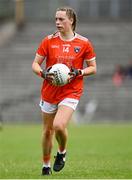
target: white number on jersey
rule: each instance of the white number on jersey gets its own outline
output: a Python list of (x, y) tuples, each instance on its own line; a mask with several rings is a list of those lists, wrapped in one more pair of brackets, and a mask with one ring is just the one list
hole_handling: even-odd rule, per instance
[(63, 47), (63, 52), (67, 52), (68, 54), (69, 50), (69, 47)]

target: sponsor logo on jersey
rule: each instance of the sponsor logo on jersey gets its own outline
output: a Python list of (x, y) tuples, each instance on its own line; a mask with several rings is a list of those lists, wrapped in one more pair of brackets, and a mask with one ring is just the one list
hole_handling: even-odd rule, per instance
[(61, 46), (65, 46), (70, 47), (72, 45), (68, 44), (64, 44)]
[(59, 45), (51, 45), (51, 48), (59, 48)]

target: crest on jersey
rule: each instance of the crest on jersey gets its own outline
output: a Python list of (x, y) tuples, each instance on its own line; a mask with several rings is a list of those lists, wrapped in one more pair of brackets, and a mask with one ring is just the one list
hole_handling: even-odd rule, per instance
[(76, 47), (74, 47), (74, 50), (77, 54), (80, 50), (80, 47), (78, 46)]

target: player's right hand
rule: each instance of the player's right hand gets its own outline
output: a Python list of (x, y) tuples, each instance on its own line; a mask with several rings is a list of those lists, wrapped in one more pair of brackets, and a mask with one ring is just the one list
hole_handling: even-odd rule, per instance
[(51, 85), (54, 79), (54, 73), (51, 73), (49, 72), (52, 67), (50, 67), (41, 71), (41, 77), (49, 81), (49, 82)]

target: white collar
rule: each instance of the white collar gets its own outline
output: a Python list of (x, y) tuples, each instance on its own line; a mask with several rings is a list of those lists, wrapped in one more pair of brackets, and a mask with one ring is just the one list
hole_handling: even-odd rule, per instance
[(61, 40), (66, 41), (71, 41), (75, 39), (77, 35), (75, 32), (74, 35), (71, 39), (68, 39), (66, 40), (61, 37), (60, 33), (59, 32), (59, 36)]

